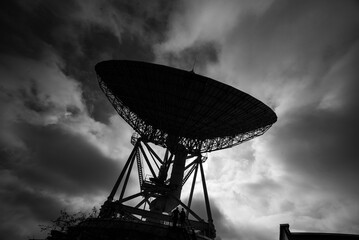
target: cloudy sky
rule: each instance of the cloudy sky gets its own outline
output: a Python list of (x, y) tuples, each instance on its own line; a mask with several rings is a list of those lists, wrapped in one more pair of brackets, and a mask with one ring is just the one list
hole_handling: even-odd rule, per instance
[[(278, 122), (261, 137), (230, 149), (211, 153), (205, 167), (217, 233), (221, 239), (278, 240), (279, 224), (289, 223), (292, 230), (359, 233), (359, 145), (358, 136), (359, 108), (359, 5), (358, 1), (227, 0), (141, 1), (104, 0), (26, 1), (15, 0), (0, 2), (0, 203), (0, 238), (16, 240), (42, 236), (37, 226), (57, 217), (61, 209), (77, 212), (100, 206), (108, 195), (131, 149), (130, 138), (133, 131), (116, 113), (98, 86), (93, 66), (98, 62), (111, 59), (125, 59), (146, 61), (191, 70), (196, 58), (195, 72), (216, 79), (248, 93), (270, 106), (278, 116)], [(197, 207), (201, 198), (198, 192)]]

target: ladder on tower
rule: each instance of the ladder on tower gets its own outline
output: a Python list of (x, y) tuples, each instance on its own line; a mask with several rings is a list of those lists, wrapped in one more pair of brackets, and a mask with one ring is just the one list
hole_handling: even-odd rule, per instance
[(143, 179), (143, 172), (141, 160), (140, 155), (140, 151), (137, 151), (136, 154), (136, 159), (138, 171), (139, 182), (142, 189)]

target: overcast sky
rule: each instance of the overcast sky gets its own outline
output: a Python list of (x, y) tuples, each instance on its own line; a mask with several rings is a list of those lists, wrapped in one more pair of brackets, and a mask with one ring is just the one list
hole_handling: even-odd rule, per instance
[(359, 143), (357, 139), (359, 118), (359, 5), (358, 1), (329, 1), (247, 0), (217, 1), (213, 0), (161, 1), (83, 1), (79, 0), (47, 1), (12, 1), (0, 2), (0, 239), (15, 240), (41, 236), (38, 226), (58, 216), (61, 209), (77, 212), (100, 206), (108, 195), (131, 149), (130, 138), (133, 131), (116, 113), (98, 86), (94, 66), (98, 62), (111, 59), (125, 59), (146, 61), (191, 70), (196, 58), (195, 72), (216, 79), (248, 93), (270, 106), (277, 113), (278, 121), (262, 136), (230, 149), (210, 153), (205, 169), (217, 233), (220, 239), (278, 240), (279, 224), (288, 222), (293, 230), (354, 233), (359, 234)]

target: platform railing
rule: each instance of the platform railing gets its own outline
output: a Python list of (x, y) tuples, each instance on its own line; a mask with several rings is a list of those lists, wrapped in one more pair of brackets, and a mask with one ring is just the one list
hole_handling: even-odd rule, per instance
[[(158, 224), (166, 226), (172, 226), (172, 216), (166, 214), (154, 212), (133, 207), (120, 204), (120, 205), (117, 206), (117, 212), (121, 213), (120, 214), (119, 217), (124, 217), (130, 214), (130, 215), (135, 216), (139, 216), (138, 221), (141, 221), (149, 223), (158, 225)], [(187, 229), (190, 228), (196, 230), (194, 231), (206, 232), (209, 228), (210, 227), (208, 223), (203, 220), (201, 221), (194, 220), (190, 219), (186, 219), (186, 222), (184, 226), (179, 226)]]

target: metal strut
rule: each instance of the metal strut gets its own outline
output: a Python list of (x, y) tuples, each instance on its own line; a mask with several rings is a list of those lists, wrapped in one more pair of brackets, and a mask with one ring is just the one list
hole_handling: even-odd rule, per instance
[(121, 195), (120, 193), (120, 198), (118, 199), (123, 199), (124, 194), (127, 187), (127, 182), (128, 184), (129, 177), (131, 173), (133, 164), (135, 159), (135, 155), (133, 155), (131, 160), (130, 165), (128, 169), (124, 184), (122, 188)]
[(131, 161), (134, 156), (134, 154), (138, 151), (138, 147), (140, 143), (141, 142), (137, 141), (128, 159), (125, 164), (125, 165), (122, 170), (120, 175), (117, 180), (108, 198), (109, 201), (112, 201), (116, 193), (124, 175), (127, 170), (128, 167)]
[(143, 180), (143, 172), (142, 165), (140, 157), (140, 152), (138, 151), (136, 151), (136, 156), (137, 164), (138, 174), (140, 187), (142, 188)]

